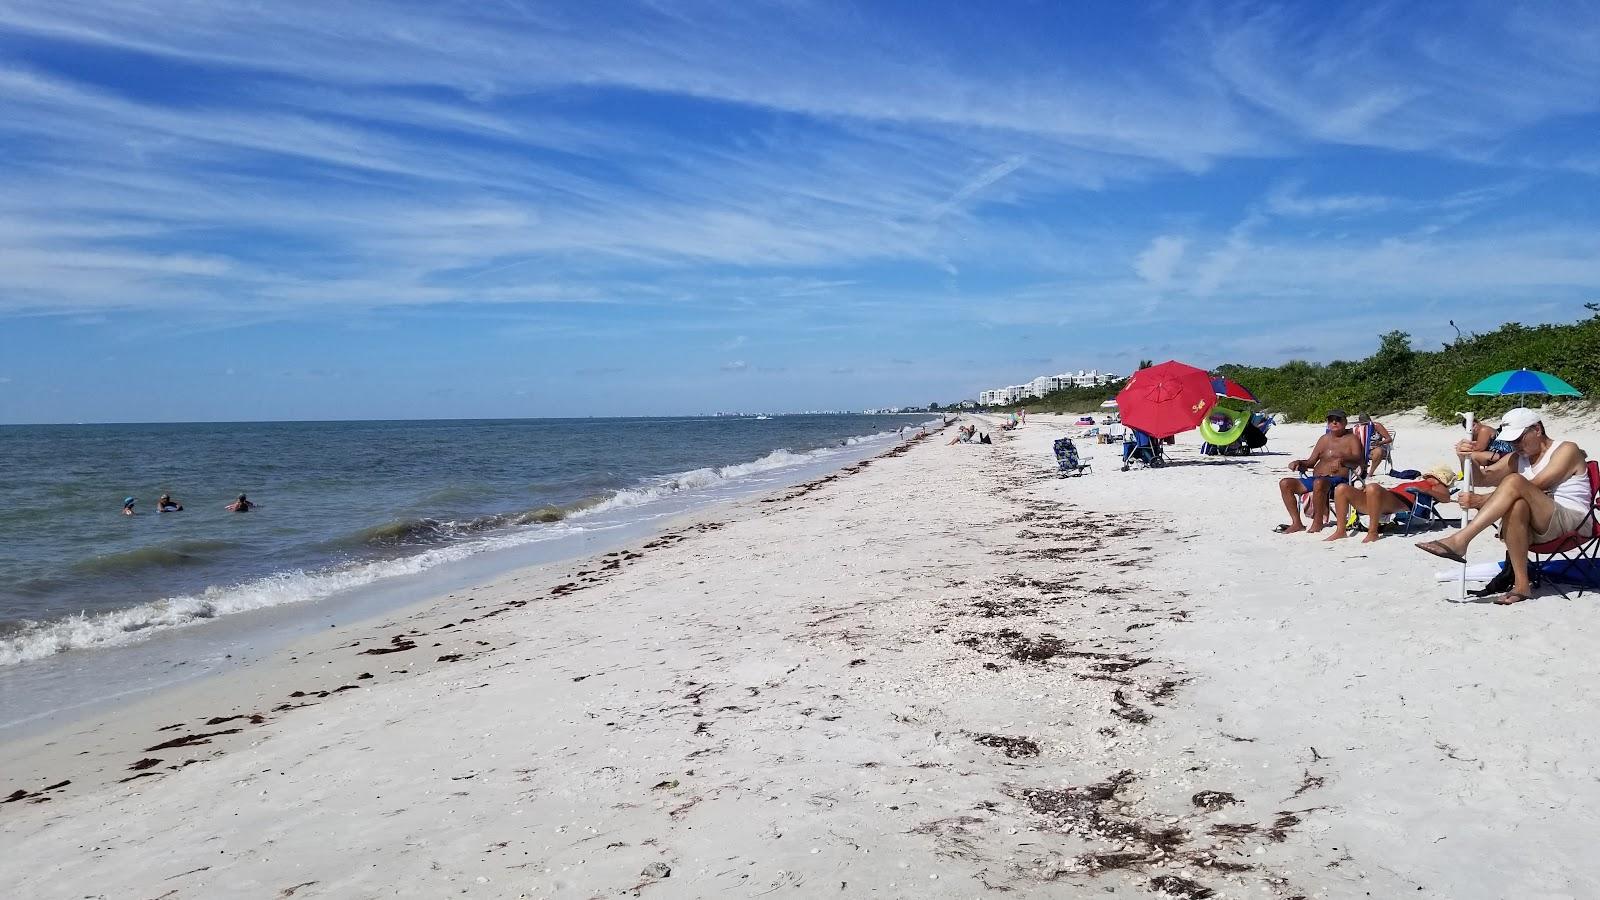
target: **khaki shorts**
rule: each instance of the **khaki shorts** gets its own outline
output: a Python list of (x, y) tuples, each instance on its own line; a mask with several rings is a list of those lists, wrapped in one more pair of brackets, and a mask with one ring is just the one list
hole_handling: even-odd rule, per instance
[(1546, 543), (1571, 533), (1583, 525), (1589, 514), (1587, 510), (1577, 511), (1556, 502), (1550, 522), (1546, 528), (1533, 536), (1532, 543), (1536, 545)]

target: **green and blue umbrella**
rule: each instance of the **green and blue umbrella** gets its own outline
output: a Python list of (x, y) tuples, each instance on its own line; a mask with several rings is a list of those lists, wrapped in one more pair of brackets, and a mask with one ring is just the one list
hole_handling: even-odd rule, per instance
[(1489, 396), (1524, 395), (1531, 394), (1574, 397), (1582, 397), (1581, 393), (1560, 378), (1543, 372), (1521, 369), (1503, 371), (1485, 378), (1467, 391), (1468, 395)]

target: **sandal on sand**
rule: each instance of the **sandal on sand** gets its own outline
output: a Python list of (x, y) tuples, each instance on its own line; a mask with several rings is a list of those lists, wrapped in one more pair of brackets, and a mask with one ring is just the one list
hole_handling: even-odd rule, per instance
[(1494, 600), (1495, 605), (1510, 605), (1527, 600), (1532, 599), (1531, 594), (1525, 594), (1514, 590), (1507, 592), (1500, 597)]
[(1436, 556), (1459, 563), (1466, 564), (1466, 559), (1460, 554), (1450, 549), (1438, 541), (1419, 542), (1415, 546), (1424, 551)]
[[(1273, 532), (1279, 534), (1288, 533), (1293, 526), (1288, 524), (1280, 524), (1273, 529)], [(1304, 530), (1303, 526), (1300, 530)]]

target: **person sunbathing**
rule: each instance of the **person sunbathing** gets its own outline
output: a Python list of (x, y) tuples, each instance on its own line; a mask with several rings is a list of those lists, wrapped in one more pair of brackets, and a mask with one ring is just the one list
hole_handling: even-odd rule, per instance
[(1310, 532), (1318, 532), (1325, 526), (1331, 494), (1337, 486), (1348, 482), (1350, 470), (1360, 465), (1364, 456), (1362, 444), (1347, 427), (1347, 416), (1343, 410), (1333, 409), (1326, 416), (1327, 430), (1317, 441), (1309, 457), (1289, 463), (1289, 469), (1301, 476), (1282, 478), (1279, 483), (1280, 495), (1291, 521), (1274, 529), (1279, 533), (1294, 533), (1308, 530), (1300, 515), (1300, 498), (1309, 493), (1313, 495)]
[(1528, 552), (1531, 545), (1546, 543), (1576, 531), (1589, 516), (1593, 500), (1587, 474), (1587, 454), (1571, 441), (1556, 441), (1547, 434), (1540, 415), (1532, 409), (1519, 408), (1509, 411), (1501, 421), (1498, 436), (1516, 450), (1486, 468), (1472, 461), (1474, 481), (1496, 487), (1492, 494), (1464, 493), (1457, 500), (1463, 508), (1480, 511), (1472, 521), (1447, 539), (1420, 542), (1415, 546), (1433, 555), (1463, 563), (1472, 539), (1498, 522), (1513, 575), (1512, 587), (1494, 602), (1506, 606), (1532, 597)]
[(1352, 508), (1358, 513), (1368, 517), (1369, 525), (1363, 543), (1376, 541), (1380, 535), (1380, 521), (1384, 515), (1412, 512), (1418, 499), (1413, 491), (1430, 496), (1435, 503), (1448, 502), (1450, 498), (1449, 488), (1457, 479), (1457, 473), (1447, 465), (1440, 464), (1426, 471), (1421, 479), (1386, 488), (1371, 481), (1361, 491), (1348, 484), (1339, 484), (1334, 490), (1335, 518), (1335, 530), (1326, 540), (1331, 542), (1349, 536), (1346, 525)]

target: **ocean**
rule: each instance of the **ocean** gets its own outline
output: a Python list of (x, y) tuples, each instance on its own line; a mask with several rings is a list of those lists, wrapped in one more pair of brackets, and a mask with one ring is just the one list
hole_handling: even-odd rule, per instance
[[(315, 605), (342, 592), (419, 573), (491, 551), (633, 525), (720, 500), (770, 489), (864, 456), (896, 439), (896, 430), (922, 421), (904, 416), (817, 415), (752, 418), (695, 418), (23, 426), (0, 426), (0, 688), (9, 669), (137, 644), (162, 634), (274, 607)], [(260, 506), (247, 514), (223, 508), (242, 492)], [(171, 493), (184, 511), (157, 513), (160, 494)], [(123, 499), (135, 497), (135, 516), (122, 516)]]

